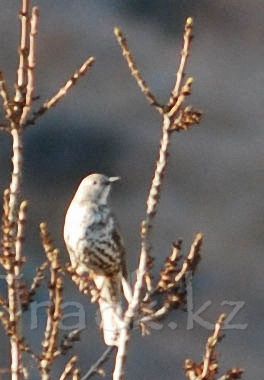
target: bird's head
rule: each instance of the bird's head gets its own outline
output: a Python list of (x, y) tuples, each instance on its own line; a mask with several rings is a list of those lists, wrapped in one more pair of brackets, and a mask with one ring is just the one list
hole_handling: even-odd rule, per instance
[(108, 177), (102, 174), (95, 173), (88, 176), (84, 178), (80, 184), (75, 196), (76, 199), (80, 202), (93, 202), (99, 205), (105, 205), (107, 202), (108, 196), (111, 188), (111, 184), (116, 181), (120, 179), (119, 177)]

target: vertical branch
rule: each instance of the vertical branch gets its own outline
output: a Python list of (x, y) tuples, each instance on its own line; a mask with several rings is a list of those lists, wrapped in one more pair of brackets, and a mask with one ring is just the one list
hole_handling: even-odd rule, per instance
[(41, 380), (50, 380), (50, 372), (51, 366), (55, 358), (59, 329), (62, 313), (61, 307), (63, 298), (63, 282), (59, 272), (61, 268), (59, 261), (59, 251), (53, 247), (53, 244), (45, 223), (42, 223), (40, 226), (43, 245), (48, 260), (50, 265), (50, 281), (49, 292), (50, 304), (48, 310), (48, 314), (45, 332), (44, 340), (42, 344), (43, 350), (40, 362)]
[(34, 91), (35, 83), (35, 77), (36, 55), (36, 38), (38, 31), (39, 14), (39, 10), (37, 7), (33, 7), (30, 25), (29, 48), (28, 60), (27, 71), (27, 77), (28, 79), (26, 91), (25, 105), (23, 109), (20, 121), (20, 125), (24, 124), (30, 111), (32, 103), (32, 99)]
[(9, 203), (10, 191), (11, 190), (7, 189), (4, 192), (3, 199), (3, 203), (2, 224), (2, 238), (1, 236), (2, 251), (3, 257), (1, 257), (1, 263), (5, 270), (9, 270), (11, 265), (12, 253), (11, 254), (12, 248), (12, 241), (10, 232), (9, 211)]
[[(17, 222), (15, 222), (16, 217), (8, 227), (12, 234), (7, 236), (7, 240), (11, 243), (12, 250), (8, 255), (8, 260), (9, 264), (7, 268), (7, 276), (6, 276), (8, 287), (8, 305), (9, 317), (10, 333), (11, 355), (11, 376), (12, 380), (17, 380), (23, 377), (23, 368), (21, 346), (22, 338), (20, 322), (21, 324), (21, 313), (20, 290), (20, 277), (23, 260), (22, 254), (25, 231), (26, 214), (27, 206), (27, 202), (23, 201), (20, 206)], [(9, 213), (10, 211), (10, 198), (9, 200)], [(14, 233), (16, 233), (16, 237), (14, 242)], [(15, 252), (12, 252), (14, 248)]]
[(3, 107), (5, 112), (5, 116), (7, 120), (12, 121), (11, 119), (12, 117), (12, 109), (10, 106), (10, 99), (8, 91), (6, 82), (2, 72), (0, 70), (0, 96), (2, 97), (3, 103)]
[(171, 98), (169, 103), (171, 104), (173, 103), (175, 98), (179, 95), (179, 93), (181, 86), (182, 81), (185, 75), (184, 71), (186, 66), (189, 55), (191, 42), (193, 37), (192, 33), (193, 31), (193, 19), (190, 17), (188, 17), (185, 24), (184, 36), (183, 41), (183, 45), (179, 67), (176, 76), (176, 82), (171, 94)]
[(16, 103), (20, 103), (16, 111), (22, 111), (21, 104), (23, 107), (25, 100), (25, 93), (27, 82), (27, 62), (28, 58), (29, 30), (29, 25), (30, 21), (29, 20), (30, 0), (22, 0), (21, 13), (20, 11), (21, 28), (21, 32), (19, 50), (19, 63), (17, 73), (17, 78), (15, 99), (14, 99)]
[[(13, 156), (12, 160), (13, 164), (13, 169), (9, 192), (8, 218), (9, 226), (8, 238), (9, 242), (9, 266), (7, 274), (8, 296), (10, 323), (12, 327), (10, 340), (11, 348), (11, 364), (12, 380), (20, 380), (22, 373), (22, 357), (20, 344), (20, 321), (21, 309), (19, 299), (20, 280), (19, 275), (21, 263), (15, 261), (21, 253), (21, 241), (16, 240), (18, 230), (19, 230), (20, 238), (23, 233), (22, 224), (18, 222), (18, 209), (20, 194), (22, 174), (22, 151), (23, 153), (22, 137), (20, 131), (16, 129), (12, 129), (11, 132), (13, 139)], [(24, 206), (22, 206), (22, 213), (25, 211)]]
[(10, 333), (11, 357), (11, 376), (12, 380), (19, 380), (21, 377), (20, 369), (21, 355), (19, 343), (18, 328), (18, 319), (17, 296), (17, 289), (15, 276), (13, 271), (8, 272), (6, 277), (8, 286), (8, 295), (9, 317), (9, 321), (12, 328)]
[(12, 159), (13, 167), (12, 176), (10, 186), (9, 212), (9, 220), (12, 225), (13, 233), (13, 237), (15, 234), (15, 223), (17, 219), (17, 214), (20, 195), (21, 189), (22, 176), (23, 156), (23, 149), (22, 132), (17, 129), (12, 129), (11, 133), (13, 140), (13, 155)]
[(20, 206), (18, 218), (17, 235), (15, 245), (15, 274), (17, 278), (20, 276), (20, 270), (22, 265), (24, 261), (23, 254), (23, 247), (25, 236), (25, 227), (27, 212), (28, 205), (27, 201), (23, 201)]
[(221, 314), (217, 322), (216, 322), (214, 331), (212, 336), (209, 337), (206, 344), (206, 348), (204, 357), (202, 374), (199, 376), (199, 380), (203, 380), (207, 378), (208, 374), (209, 374), (211, 361), (212, 361), (216, 346), (219, 341), (220, 341), (221, 337), (221, 330), (223, 327), (226, 316), (225, 314)]
[[(215, 324), (214, 331), (212, 335), (208, 339), (206, 345), (204, 357), (202, 362), (198, 364), (188, 358), (185, 362), (185, 373), (186, 377), (190, 380), (211, 380), (216, 379), (216, 375), (219, 371), (219, 362), (217, 357), (216, 350), (217, 344), (221, 341), (222, 337), (221, 331), (223, 328), (226, 317), (226, 314), (221, 314)], [(227, 371), (225, 375), (221, 376), (218, 380), (225, 380), (240, 379), (243, 373), (243, 369), (239, 368), (233, 368)]]
[[(162, 184), (166, 168), (168, 161), (170, 141), (172, 132), (176, 130), (174, 123), (179, 118), (182, 123), (185, 114), (182, 110), (182, 105), (186, 98), (191, 92), (192, 78), (188, 78), (185, 84), (181, 85), (184, 73), (184, 70), (189, 51), (192, 27), (192, 19), (187, 19), (184, 37), (184, 48), (182, 54), (182, 58), (178, 70), (176, 83), (170, 99), (165, 106), (160, 107), (156, 104), (155, 99), (139, 72), (136, 66), (135, 61), (125, 39), (119, 29), (115, 29), (115, 34), (131, 73), (147, 99), (163, 116), (162, 135), (160, 143), (159, 155), (156, 162), (156, 166), (147, 201), (145, 218), (142, 222), (141, 229), (141, 250), (137, 275), (132, 298), (124, 315), (123, 323), (120, 327), (120, 332), (113, 380), (123, 380), (125, 376), (125, 364), (130, 336), (130, 328), (139, 308), (148, 269), (148, 263), (151, 259), (149, 253), (151, 248), (150, 235), (153, 221), (156, 214), (160, 197)], [(187, 129), (187, 125), (183, 125), (182, 130)]]

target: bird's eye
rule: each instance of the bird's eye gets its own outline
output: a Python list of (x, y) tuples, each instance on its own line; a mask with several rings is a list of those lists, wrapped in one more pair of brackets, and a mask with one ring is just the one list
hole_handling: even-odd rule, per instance
[(93, 181), (93, 184), (96, 185), (97, 183), (97, 181)]

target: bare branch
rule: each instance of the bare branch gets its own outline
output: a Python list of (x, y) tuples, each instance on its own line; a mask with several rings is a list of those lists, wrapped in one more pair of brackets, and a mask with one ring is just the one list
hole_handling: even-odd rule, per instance
[(18, 278), (19, 276), (21, 267), (24, 261), (23, 256), (23, 247), (25, 236), (25, 230), (26, 218), (27, 214), (28, 202), (27, 201), (23, 201), (20, 206), (18, 217), (17, 229), (17, 233), (15, 245), (15, 262), (16, 260), (15, 273)]
[(59, 273), (61, 269), (59, 261), (59, 251), (54, 248), (46, 223), (41, 223), (40, 227), (43, 246), (50, 265), (50, 273), (51, 277), (50, 280), (49, 293), (50, 303), (49, 307), (44, 340), (42, 344), (43, 350), (40, 363), (40, 367), (42, 378), (42, 380), (46, 380), (50, 379), (50, 368), (56, 356), (58, 342), (59, 324), (62, 317), (62, 311), (61, 309), (63, 297), (63, 282)]
[(141, 74), (136, 64), (135, 60), (131, 51), (129, 47), (126, 39), (121, 29), (117, 27), (114, 29), (114, 33), (116, 37), (117, 41), (120, 46), (123, 55), (126, 61), (130, 71), (140, 89), (145, 96), (149, 103), (155, 107), (158, 111), (159, 113), (163, 114), (163, 108), (158, 102), (155, 96), (151, 91), (149, 87), (144, 79)]
[(240, 368), (234, 368), (230, 370), (225, 374), (218, 379), (219, 380), (230, 380), (241, 379), (241, 378), (243, 374), (244, 370)]
[[(215, 379), (217, 374), (219, 370), (219, 366), (217, 357), (216, 352), (216, 347), (222, 338), (221, 333), (224, 323), (226, 317), (223, 313), (218, 319), (218, 321), (216, 322), (213, 334), (208, 339), (206, 345), (205, 354), (202, 363), (197, 364), (188, 358), (185, 362), (185, 371), (186, 377), (190, 380), (211, 380)], [(243, 373), (243, 370), (239, 368), (234, 368), (228, 371), (222, 376), (217, 380), (229, 380), (240, 379)]]
[[(20, 271), (21, 262), (16, 262), (16, 248), (18, 248), (18, 254), (20, 254), (21, 243), (16, 241), (18, 225), (17, 223), (18, 219), (18, 209), (21, 189), (22, 167), (22, 138), (20, 132), (16, 129), (12, 129), (11, 132), (13, 139), (13, 168), (11, 181), (8, 193), (8, 225), (8, 229), (6, 245), (8, 248), (5, 254), (8, 271), (6, 276), (8, 289), (9, 320), (12, 327), (12, 331), (10, 339), (11, 347), (11, 364), (12, 380), (18, 380), (21, 378), (22, 370), (22, 359), (20, 342), (21, 338), (20, 333), (21, 306), (19, 300), (20, 278), (18, 275)], [(22, 223), (20, 223), (20, 234), (23, 233)]]
[(191, 41), (193, 37), (192, 33), (193, 31), (193, 19), (189, 16), (186, 21), (184, 33), (183, 44), (183, 48), (181, 54), (181, 58), (178, 70), (176, 76), (176, 82), (171, 94), (169, 105), (173, 104), (174, 103), (176, 98), (179, 94), (179, 93), (181, 86), (182, 81), (185, 75), (184, 71), (186, 66), (190, 50)]
[[(177, 116), (180, 110), (182, 105), (186, 98), (188, 96), (191, 94), (191, 90), (193, 82), (194, 81), (192, 77), (189, 77), (181, 89), (179, 94), (177, 98), (175, 98), (175, 103), (173, 103), (169, 111), (168, 112), (168, 117), (173, 118), (177, 118)], [(172, 129), (173, 123), (172, 121), (170, 129)]]
[(102, 365), (109, 359), (112, 352), (114, 351), (115, 347), (113, 346), (109, 346), (105, 351), (99, 358), (90, 368), (82, 378), (81, 376), (81, 380), (86, 380), (92, 377), (93, 375), (98, 374), (99, 370), (100, 370)]
[(2, 98), (3, 102), (3, 106), (5, 113), (6, 119), (10, 121), (12, 121), (12, 109), (10, 105), (10, 98), (7, 87), (5, 79), (3, 74), (0, 70), (0, 95)]
[(26, 90), (25, 105), (23, 108), (22, 114), (20, 120), (20, 125), (24, 125), (27, 118), (31, 108), (32, 104), (32, 99), (34, 91), (35, 83), (35, 77), (36, 55), (36, 38), (38, 31), (39, 14), (39, 10), (37, 7), (33, 7), (32, 11), (30, 27), (30, 33), (28, 61), (27, 70), (27, 76), (28, 80)]
[(78, 359), (77, 360), (77, 356), (73, 356), (68, 362), (65, 367), (63, 372), (60, 377), (59, 380), (66, 380), (67, 378), (68, 377), (73, 374), (75, 367), (76, 364)]
[(221, 337), (221, 330), (223, 326), (226, 316), (225, 314), (221, 314), (217, 322), (216, 322), (214, 331), (213, 335), (209, 337), (207, 342), (206, 345), (206, 349), (204, 357), (202, 374), (200, 375), (199, 380), (205, 380), (207, 376), (210, 369), (211, 360), (213, 356), (217, 343), (220, 341)]
[(195, 238), (193, 242), (189, 253), (182, 266), (181, 270), (175, 277), (175, 283), (177, 283), (182, 280), (182, 279), (187, 273), (191, 268), (193, 271), (193, 266), (198, 259), (199, 259), (199, 255), (201, 247), (203, 240), (203, 235), (199, 232), (195, 237)]
[(94, 63), (95, 62), (95, 58), (93, 57), (89, 57), (84, 63), (73, 75), (57, 93), (50, 99), (46, 101), (40, 109), (35, 112), (34, 113), (33, 117), (28, 120), (25, 124), (25, 127), (29, 125), (34, 124), (37, 119), (50, 109), (56, 106), (59, 101), (65, 96), (66, 96), (70, 89), (77, 83), (79, 79), (87, 73)]
[(34, 277), (30, 288), (30, 292), (33, 296), (34, 295), (36, 290), (40, 285), (41, 282), (44, 278), (44, 273), (48, 266), (48, 261), (45, 261), (37, 268), (35, 277)]
[(20, 14), (21, 26), (21, 33), (19, 49), (19, 64), (17, 72), (17, 80), (16, 87), (15, 102), (18, 103), (18, 107), (17, 111), (22, 112), (22, 108), (25, 102), (25, 95), (27, 83), (27, 67), (29, 48), (29, 37), (30, 17), (29, 13), (31, 4), (30, 0), (22, 0), (22, 6)]
[(81, 378), (81, 376), (79, 368), (75, 368), (73, 372), (72, 380), (80, 380)]
[[(9, 211), (9, 220), (11, 224), (16, 222), (18, 207), (21, 188), (22, 175), (23, 155), (23, 145), (22, 136), (20, 131), (16, 129), (12, 129), (11, 133), (13, 138), (13, 156), (12, 161), (13, 165), (13, 169), (10, 187)], [(15, 231), (13, 225), (13, 234), (15, 237)]]

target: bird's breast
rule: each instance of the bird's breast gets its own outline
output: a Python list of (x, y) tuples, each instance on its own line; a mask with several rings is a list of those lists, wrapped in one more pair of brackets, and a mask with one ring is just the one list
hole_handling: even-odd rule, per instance
[(66, 244), (71, 246), (72, 250), (76, 247), (78, 242), (85, 237), (86, 232), (88, 228), (98, 222), (99, 222), (98, 218), (98, 214), (91, 208), (86, 207), (77, 205), (71, 205), (68, 210), (66, 216), (65, 221), (64, 232), (64, 236)]

